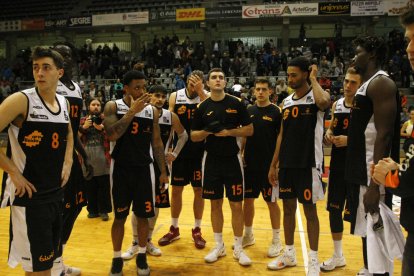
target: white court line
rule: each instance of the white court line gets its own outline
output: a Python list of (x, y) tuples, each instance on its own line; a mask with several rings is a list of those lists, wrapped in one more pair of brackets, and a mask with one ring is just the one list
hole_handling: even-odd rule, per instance
[(297, 202), (296, 217), (297, 217), (298, 225), (298, 229), (301, 242), (302, 253), (304, 262), (305, 273), (307, 274), (308, 270), (308, 256), (306, 242), (305, 238), (305, 234), (302, 221), (300, 210), (300, 206), (299, 202)]

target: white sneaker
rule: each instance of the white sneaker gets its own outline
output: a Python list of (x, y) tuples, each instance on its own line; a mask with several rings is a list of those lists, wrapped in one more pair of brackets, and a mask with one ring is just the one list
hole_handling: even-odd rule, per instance
[(319, 276), (320, 274), (320, 268), (319, 263), (317, 258), (312, 257), (312, 258), (309, 259), (308, 266), (308, 271), (307, 276)]
[(80, 269), (75, 267), (65, 266), (64, 273), (65, 276), (76, 276), (81, 274), (81, 270)]
[(233, 258), (237, 260), (238, 260), (239, 264), (243, 266), (248, 266), (252, 264), (252, 262), (251, 260), (246, 254), (243, 250), (242, 248), (238, 249), (235, 249), (233, 252)]
[[(137, 253), (138, 255), (139, 246), (138, 244), (134, 245), (133, 243), (127, 250), (126, 252), (122, 253), (121, 257), (123, 258), (121, 259), (127, 260), (132, 259)], [(148, 251), (148, 248), (147, 249)]]
[(217, 246), (210, 251), (204, 258), (204, 260), (208, 263), (212, 263), (218, 260), (219, 256), (220, 257), (226, 256), (226, 252), (225, 249), (224, 244), (221, 246)]
[(269, 263), (268, 262), (267, 268), (271, 270), (278, 270), (282, 269), (286, 267), (292, 267), (297, 265), (296, 255), (295, 250), (291, 250), (288, 254), (288, 251), (283, 252), (283, 254), (278, 257), (273, 261)]
[(147, 242), (146, 251), (147, 253), (153, 256), (161, 256), (162, 252), (159, 248), (155, 247), (155, 245), (150, 241)]
[(243, 236), (242, 243), (242, 247), (244, 248), (255, 244), (255, 239), (253, 234), (247, 236), (245, 235)]
[(360, 269), (360, 271), (355, 275), (358, 276), (371, 276), (374, 274), (369, 273), (368, 269), (367, 269), (364, 267)]
[(276, 257), (280, 255), (282, 251), (282, 246), (280, 240), (273, 240), (271, 245), (270, 246), (268, 250), (268, 252), (267, 256), (271, 258)]
[(331, 258), (324, 262), (320, 264), (320, 269), (323, 271), (331, 271), (335, 269), (335, 268), (342, 267), (346, 265), (346, 263), (345, 259), (343, 255), (340, 257), (336, 257), (336, 255), (333, 255)]

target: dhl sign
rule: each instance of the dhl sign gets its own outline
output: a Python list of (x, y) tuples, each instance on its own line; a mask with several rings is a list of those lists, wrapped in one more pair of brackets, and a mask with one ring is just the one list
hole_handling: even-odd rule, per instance
[(176, 12), (176, 20), (177, 22), (184, 21), (200, 21), (205, 20), (205, 8), (192, 8), (190, 9), (177, 9)]

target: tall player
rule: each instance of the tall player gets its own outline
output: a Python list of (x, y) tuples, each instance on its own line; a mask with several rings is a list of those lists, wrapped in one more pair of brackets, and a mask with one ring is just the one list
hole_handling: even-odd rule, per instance
[(385, 60), (387, 51), (385, 40), (378, 37), (368, 36), (357, 38), (354, 42), (356, 52), (353, 61), (353, 65), (362, 78), (363, 84), (356, 93), (350, 119), (348, 134), (348, 147), (345, 170), (345, 178), (352, 186), (352, 191), (350, 204), (351, 220), (351, 233), (363, 237), (363, 251), (365, 268), (368, 268), (366, 238), (367, 230), (366, 217), (367, 213), (378, 213), (380, 197), (384, 201), (385, 193), (384, 188), (374, 184), (370, 172), (371, 163), (375, 164), (380, 160), (391, 155), (394, 158), (399, 158), (399, 133), (398, 92), (397, 87), (393, 80), (389, 78), (387, 73), (380, 69)]
[[(164, 108), (163, 107), (167, 99), (167, 91), (165, 87), (161, 85), (152, 85), (149, 91), (151, 95), (151, 105), (158, 109), (159, 115), (159, 122), (161, 137), (165, 150), (167, 164), (170, 166), (179, 154), (188, 139), (188, 135), (176, 114)], [(154, 246), (152, 242), (152, 236), (153, 232), (159, 212), (159, 208), (166, 208), (170, 207), (169, 196), (168, 189), (162, 190), (157, 183), (155, 187), (155, 193), (156, 197), (155, 204), (155, 216), (149, 219), (149, 230), (147, 248), (147, 253), (154, 256), (160, 256), (162, 253), (160, 249)], [(125, 260), (131, 259), (134, 255), (138, 253), (138, 244), (137, 221), (135, 215), (131, 217), (133, 240), (132, 244), (125, 253), (122, 254), (122, 258)], [(178, 140), (176, 145), (172, 151), (169, 151), (172, 131), (177, 132)], [(158, 175), (160, 171), (155, 162), (155, 170)]]
[(36, 47), (32, 53), (33, 71), (36, 87), (9, 96), (0, 106), (0, 130), (4, 129), (10, 124), (8, 131), (10, 148), (9, 158), (0, 150), (0, 166), (7, 174), (6, 185), (3, 190), (2, 207), (11, 204), (11, 217), (9, 265), (14, 268), (20, 263), (26, 275), (33, 275), (46, 276), (51, 275), (51, 270), (55, 258), (60, 249), (60, 233), (62, 226), (62, 213), (63, 187), (68, 181), (72, 164), (73, 138), (69, 117), (68, 104), (64, 97), (56, 94), (56, 90), (59, 78), (63, 76), (63, 57), (57, 52), (48, 48)]
[(146, 258), (147, 242), (149, 228), (148, 219), (154, 216), (155, 176), (153, 162), (154, 158), (160, 170), (159, 182), (163, 187), (168, 181), (165, 165), (164, 148), (162, 143), (158, 121), (159, 115), (158, 110), (148, 104), (150, 97), (146, 92), (146, 81), (143, 72), (131, 70), (125, 74), (123, 80), (125, 95), (122, 99), (108, 102), (105, 106), (104, 112), (105, 116), (104, 123), (108, 138), (111, 142), (111, 154), (112, 198), (115, 216), (111, 231), (114, 254), (111, 270), (109, 276), (122, 276), (123, 261), (121, 257), (121, 248), (124, 235), (124, 226), (132, 202), (132, 210), (137, 217), (138, 242), (139, 246), (136, 261), (138, 275), (149, 275), (150, 271)]
[[(171, 196), (171, 224), (169, 232), (158, 241), (159, 245), (164, 246), (180, 238), (180, 234), (178, 225), (178, 221), (182, 208), (182, 195), (184, 187), (191, 182), (193, 188), (194, 194), (193, 208), (195, 220), (194, 228), (192, 230), (192, 237), (194, 241), (195, 247), (201, 249), (205, 247), (206, 241), (202, 238), (201, 229), (201, 223), (204, 207), (204, 199), (202, 198), (201, 177), (201, 162), (203, 151), (203, 142), (194, 142), (189, 139), (180, 153), (172, 164), (171, 183), (172, 187)], [(186, 88), (181, 89), (171, 94), (169, 100), (169, 110), (178, 115), (181, 123), (189, 134), (190, 133), (194, 112), (198, 104), (203, 101), (208, 97), (208, 93), (204, 90), (203, 79), (203, 71), (194, 70), (188, 78)]]
[(281, 118), (281, 113), (280, 108), (270, 102), (270, 98), (271, 88), (269, 87), (270, 83), (268, 79), (261, 78), (255, 80), (254, 94), (256, 98), (256, 104), (248, 107), (248, 111), (254, 127), (254, 135), (243, 139), (245, 145), (242, 149), (245, 163), (245, 190), (243, 212), (244, 210), (244, 216), (245, 232), (243, 238), (243, 247), (254, 244), (255, 240), (252, 229), (254, 214), (255, 214), (254, 205), (255, 198), (259, 198), (260, 192), (268, 206), (273, 235), (272, 242), (267, 252), (268, 257), (275, 257), (279, 255), (282, 249), (280, 241), (280, 209), (277, 203), (278, 195), (278, 190), (270, 184), (267, 176), (269, 167), (272, 159), (276, 144), (277, 136), (280, 128)]
[(305, 57), (298, 57), (291, 60), (288, 67), (288, 85), (296, 92), (285, 98), (282, 104), (282, 114), (283, 118), (280, 132), (278, 138), (275, 152), (269, 172), (269, 181), (274, 186), (279, 185), (279, 195), (283, 202), (284, 215), (283, 219), (286, 247), (285, 252), (275, 260), (267, 265), (269, 269), (276, 270), (297, 264), (294, 246), (295, 215), (298, 201), (302, 203), (307, 222), (307, 227), (310, 250), (307, 276), (319, 275), (318, 249), (319, 233), (319, 221), (317, 213), (316, 202), (324, 197), (321, 177), (323, 160), (322, 142), (323, 136), (323, 122), (324, 112), (330, 105), (330, 95), (321, 88), (317, 80), (317, 65), (311, 65)]
[(326, 132), (325, 137), (325, 142), (332, 145), (328, 192), (327, 209), (329, 212), (329, 217), (331, 233), (334, 245), (334, 253), (332, 257), (320, 265), (322, 271), (331, 271), (338, 267), (346, 266), (346, 261), (342, 249), (342, 244), (343, 224), (342, 213), (349, 188), (347, 183), (344, 179), (344, 170), (347, 146), (347, 140), (349, 121), (349, 117), (355, 94), (361, 84), (361, 77), (357, 73), (354, 68), (349, 68), (346, 73), (343, 84), (344, 92), (344, 97), (333, 103), (332, 110), (332, 114), (330, 126)]
[(84, 161), (88, 172), (86, 173), (91, 174), (93, 169), (89, 164), (87, 155), (79, 139), (78, 134), (83, 103), (80, 87), (76, 82), (72, 81), (74, 61), (74, 47), (68, 43), (57, 43), (53, 48), (63, 56), (64, 60), (64, 74), (59, 80), (56, 93), (65, 97), (69, 103), (69, 114), (74, 137), (74, 147), (76, 151), (73, 151), (73, 165), (68, 183), (65, 187), (64, 192), (63, 229), (62, 227), (62, 251), (58, 252), (52, 272), (53, 276), (66, 275), (80, 275), (81, 270), (75, 267), (65, 266), (62, 259), (63, 251), (70, 236), (76, 220), (83, 207), (87, 205), (86, 196), (86, 190), (83, 173), (81, 167), (78, 156), (78, 152)]

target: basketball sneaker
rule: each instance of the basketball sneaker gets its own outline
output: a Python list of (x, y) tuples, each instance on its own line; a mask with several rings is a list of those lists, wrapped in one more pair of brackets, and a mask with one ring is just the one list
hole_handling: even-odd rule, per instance
[(139, 247), (138, 243), (134, 242), (133, 242), (129, 248), (128, 248), (126, 252), (122, 253), (121, 257), (123, 258), (121, 259), (127, 260), (132, 259), (138, 252)]
[(242, 241), (242, 247), (244, 248), (255, 244), (255, 239), (253, 234), (249, 235), (244, 235)]
[(166, 234), (160, 239), (159, 239), (158, 243), (160, 246), (164, 246), (169, 244), (176, 240), (180, 239), (179, 227), (175, 228), (175, 227), (171, 225), (170, 227), (170, 231)]
[(268, 250), (268, 252), (267, 256), (271, 258), (276, 257), (280, 255), (282, 251), (282, 246), (280, 240), (273, 240), (271, 245), (270, 246)]
[(65, 266), (64, 269), (64, 274), (62, 275), (67, 276), (76, 276), (81, 274), (81, 270), (80, 269), (75, 267)]
[(346, 262), (344, 256), (338, 257), (334, 254), (331, 258), (324, 262), (320, 264), (320, 269), (323, 271), (331, 271), (335, 269), (335, 268), (342, 267), (346, 265)]
[(310, 257), (308, 263), (308, 269), (307, 276), (319, 276), (320, 274), (320, 268), (319, 264), (318, 259), (314, 257)]
[(201, 230), (200, 227), (194, 227), (196, 228), (192, 229), (192, 237), (196, 248), (201, 249), (205, 248), (206, 241), (202, 238)]
[(123, 268), (123, 259), (121, 257), (117, 257), (112, 259), (112, 264), (111, 269), (109, 275), (110, 276), (122, 276), (123, 274), (122, 270)]
[(282, 269), (286, 267), (292, 267), (297, 265), (296, 255), (295, 250), (290, 250), (290, 252), (286, 251), (281, 255), (267, 265), (268, 269), (273, 270), (278, 270)]
[(237, 260), (238, 260), (239, 264), (243, 266), (248, 266), (252, 264), (252, 262), (250, 258), (246, 255), (242, 248), (237, 249), (236, 247), (233, 252), (233, 258)]
[(153, 256), (161, 256), (162, 252), (159, 248), (155, 247), (155, 245), (151, 242), (153, 241), (149, 241), (147, 242), (146, 251), (147, 253)]
[(137, 275), (142, 276), (150, 275), (150, 269), (147, 263), (146, 256), (146, 254), (144, 253), (139, 253), (137, 256), (136, 260), (137, 270)]
[(219, 257), (227, 256), (226, 255), (226, 251), (224, 245), (224, 244), (221, 246), (217, 246), (210, 251), (204, 258), (204, 260), (208, 263), (212, 263), (217, 261)]

